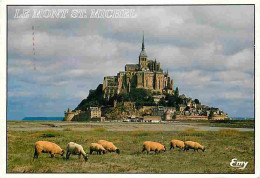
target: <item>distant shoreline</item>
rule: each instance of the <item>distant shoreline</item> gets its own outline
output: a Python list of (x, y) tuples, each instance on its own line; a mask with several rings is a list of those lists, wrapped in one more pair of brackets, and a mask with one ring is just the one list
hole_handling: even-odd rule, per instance
[[(21, 119), (7, 119), (7, 121), (62, 121), (63, 117), (25, 117)], [(255, 118), (238, 117), (231, 117), (233, 121), (234, 120), (255, 120)]]
[(21, 120), (24, 121), (60, 121), (64, 118), (62, 117), (25, 117)]
[(133, 122), (81, 122), (73, 121), (75, 122), (59, 121), (8, 121), (7, 124), (8, 128), (6, 129), (9, 131), (45, 131), (50, 129), (60, 131), (65, 131), (69, 128), (74, 131), (91, 131), (96, 128), (104, 128), (108, 131), (136, 131), (140, 130), (147, 131), (183, 131), (187, 129), (194, 129), (204, 131), (218, 131), (222, 129), (234, 129), (240, 131), (254, 131), (254, 120), (245, 120), (241, 121), (237, 120), (232, 120), (227, 123), (221, 120), (217, 121), (212, 121), (204, 120), (198, 121), (187, 120), (183, 121), (167, 122), (155, 123)]

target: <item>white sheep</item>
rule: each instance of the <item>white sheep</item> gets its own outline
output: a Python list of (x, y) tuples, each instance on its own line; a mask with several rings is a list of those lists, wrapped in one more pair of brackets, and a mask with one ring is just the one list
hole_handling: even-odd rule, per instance
[(83, 157), (85, 160), (86, 162), (88, 159), (88, 157), (84, 150), (82, 146), (73, 142), (70, 142), (67, 144), (67, 148), (66, 159), (69, 159), (71, 153), (73, 155), (78, 155), (79, 159), (81, 158), (81, 155), (83, 155)]

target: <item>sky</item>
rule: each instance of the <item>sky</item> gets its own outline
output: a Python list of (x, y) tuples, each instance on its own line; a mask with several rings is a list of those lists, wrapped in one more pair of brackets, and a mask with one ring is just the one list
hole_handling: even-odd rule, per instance
[[(12, 120), (40, 116), (45, 117), (64, 116), (64, 111), (70, 108), (74, 109), (81, 101), (87, 97), (90, 89), (95, 89), (103, 80), (104, 76), (115, 75), (120, 71), (124, 71), (124, 65), (138, 63), (138, 58), (141, 50), (142, 36), (144, 31), (145, 39), (145, 47), (149, 59), (156, 59), (164, 70), (168, 70), (170, 75), (174, 82), (174, 87), (178, 87), (180, 94), (184, 94), (188, 97), (199, 99), (202, 104), (220, 108), (231, 117), (254, 117), (254, 7), (249, 5), (213, 5), (209, 6), (129, 6), (125, 7), (65, 6), (61, 7), (55, 6), (40, 7), (8, 6), (8, 92), (7, 119)], [(27, 18), (14, 18), (15, 9), (47, 9), (65, 8), (70, 10), (75, 9), (85, 9), (89, 12), (93, 9), (135, 9), (136, 18), (115, 19), (79, 18), (43, 18), (39, 19)], [(34, 26), (35, 50), (35, 57), (33, 53), (32, 26)]]

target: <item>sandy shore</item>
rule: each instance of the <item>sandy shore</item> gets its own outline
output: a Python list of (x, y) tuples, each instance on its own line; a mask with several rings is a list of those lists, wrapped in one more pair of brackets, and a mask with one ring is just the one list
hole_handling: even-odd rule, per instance
[(138, 130), (149, 131), (181, 131), (185, 130), (189, 128), (193, 128), (197, 130), (208, 131), (217, 131), (221, 129), (236, 129), (240, 131), (254, 131), (254, 128), (239, 128), (217, 127), (212, 127), (207, 123), (195, 123), (183, 122), (161, 123), (135, 123), (115, 122), (111, 122), (99, 123), (93, 122), (89, 123), (83, 122), (74, 122), (52, 121), (7, 121), (7, 131), (42, 131), (51, 129), (54, 130), (62, 130), (68, 128), (73, 130), (84, 131), (89, 131), (95, 128), (99, 128), (101, 127), (105, 128), (109, 131), (134, 131)]

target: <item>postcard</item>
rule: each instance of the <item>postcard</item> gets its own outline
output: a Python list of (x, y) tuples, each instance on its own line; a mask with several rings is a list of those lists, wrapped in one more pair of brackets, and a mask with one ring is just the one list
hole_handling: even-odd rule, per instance
[(256, 103), (256, 69), (256, 8), (255, 4), (234, 4), (125, 4), (5, 4), (6, 12), (6, 70), (6, 101), (5, 133), (6, 142), (0, 144), (7, 149), (2, 153), (6, 155), (4, 176), (12, 176), (27, 175), (32, 177), (37, 175), (70, 176), (77, 174), (84, 176), (104, 175), (127, 176), (166, 176), (192, 174), (196, 176), (212, 176), (216, 174), (222, 174), (227, 177), (235, 175), (257, 176), (255, 131)]

